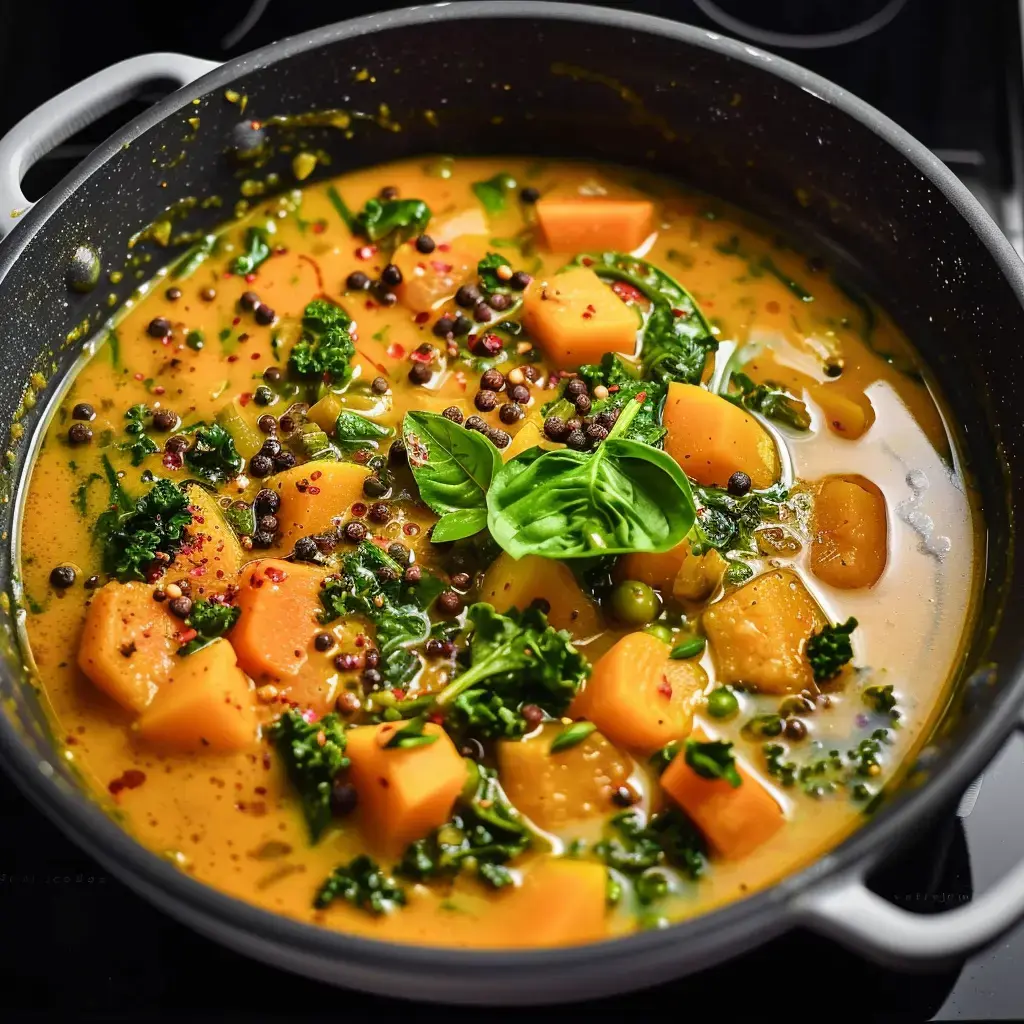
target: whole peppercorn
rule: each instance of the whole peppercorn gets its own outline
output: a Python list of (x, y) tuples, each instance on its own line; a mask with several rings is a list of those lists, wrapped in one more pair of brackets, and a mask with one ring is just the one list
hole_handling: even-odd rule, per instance
[(569, 433), (576, 430), (581, 430), (583, 426), (582, 422), (578, 417), (574, 417), (565, 422)]
[(268, 437), (263, 442), (259, 453), (273, 458), (282, 452), (282, 445), (278, 439), (273, 437)]
[(275, 384), (281, 381), (283, 374), (280, 368), (276, 366), (269, 366), (264, 370), (263, 379), (268, 383)]
[(292, 432), (296, 429), (296, 424), (294, 418), (287, 414), (280, 417), (278, 421), (279, 430), (283, 433), (288, 434)]
[(454, 588), (461, 591), (465, 591), (469, 589), (471, 582), (471, 576), (465, 572), (459, 572), (451, 575), (451, 583)]
[(592, 442), (604, 440), (608, 435), (608, 429), (595, 422), (586, 427), (585, 436)]
[(595, 423), (603, 426), (606, 430), (610, 430), (617, 420), (619, 415), (619, 409), (614, 408), (612, 409), (606, 409), (599, 413), (595, 418)]
[(256, 404), (262, 406), (266, 406), (272, 403), (276, 397), (274, 392), (268, 385), (262, 384), (255, 389), (253, 395), (253, 399)]
[(464, 284), (457, 291), (455, 297), (456, 304), (463, 308), (472, 308), (481, 301), (482, 296), (478, 287), (471, 284)]
[(87, 444), (93, 440), (93, 431), (83, 423), (77, 422), (70, 427), (68, 433), (68, 440), (73, 445), (82, 445)]
[(464, 425), (467, 430), (484, 431), (487, 427), (486, 423), (480, 416), (472, 415), (466, 419)]
[(507, 294), (500, 292), (495, 292), (487, 301), (489, 306), (494, 310), (498, 312), (502, 312), (508, 309), (512, 302), (510, 298)]
[(72, 418), (76, 420), (85, 421), (92, 421), (96, 415), (95, 410), (92, 405), (85, 403), (77, 403), (72, 410)]
[(414, 362), (408, 373), (408, 377), (411, 382), (416, 385), (423, 385), (430, 381), (432, 374), (430, 367), (426, 364), (421, 362)]
[(577, 429), (570, 432), (565, 440), (566, 445), (571, 449), (578, 451), (583, 451), (588, 447), (589, 442), (582, 430)]
[(425, 645), (425, 653), (428, 658), (436, 658), (441, 656), (442, 650), (442, 642), (434, 638), (430, 638)]
[(314, 542), (322, 555), (329, 555), (334, 551), (337, 545), (338, 538), (336, 532), (332, 531), (331, 533), (325, 534), (320, 534), (313, 537)]
[(150, 321), (147, 327), (147, 333), (152, 337), (158, 339), (162, 339), (171, 335), (172, 331), (172, 325), (168, 319), (161, 317), (157, 317)]
[(352, 813), (358, 805), (358, 792), (354, 784), (345, 780), (340, 776), (336, 776), (332, 782), (330, 798), (330, 805), (331, 813), (337, 817), (345, 817)]
[(477, 303), (473, 310), (474, 320), (479, 323), (488, 323), (492, 318), (492, 308), (485, 302), (482, 301)]
[(406, 584), (415, 584), (421, 582), (422, 578), (422, 568), (418, 565), (414, 564), (407, 567), (403, 574), (403, 579)]
[(502, 423), (508, 425), (512, 425), (522, 418), (524, 414), (521, 406), (513, 402), (507, 402), (500, 407), (499, 412), (499, 417)]
[(807, 735), (807, 728), (804, 722), (798, 718), (787, 718), (783, 731), (786, 738), (796, 741), (803, 740)]
[(262, 433), (267, 434), (271, 434), (275, 432), (277, 428), (277, 421), (271, 414), (265, 414), (260, 416), (257, 422), (257, 426)]
[(445, 315), (439, 318), (433, 325), (432, 332), (438, 337), (443, 338), (453, 333), (455, 322), (452, 317)]
[(370, 506), (368, 513), (368, 518), (373, 522), (381, 524), (388, 522), (391, 518), (391, 511), (388, 505), (383, 502), (376, 502)]
[(520, 708), (520, 713), (531, 730), (539, 726), (544, 719), (544, 712), (540, 707), (534, 704), (525, 704)]
[(292, 452), (284, 450), (273, 458), (274, 469), (281, 472), (294, 467), (297, 463), (297, 458)]
[(279, 525), (277, 517), (273, 514), (267, 514), (260, 517), (257, 526), (259, 530), (273, 534), (277, 532)]
[(527, 381), (531, 383), (537, 382), (541, 377), (541, 371), (536, 366), (529, 364), (522, 367), (524, 376)]
[(375, 649), (371, 648), (366, 651), (364, 658), (364, 666), (367, 668), (378, 668), (380, 663), (380, 653)]
[(393, 306), (397, 303), (398, 299), (397, 295), (391, 291), (379, 291), (377, 294), (378, 301), (385, 307), (389, 307)]
[(437, 605), (440, 612), (445, 615), (452, 616), (458, 615), (463, 610), (464, 604), (462, 597), (453, 590), (445, 590), (437, 597)]
[(424, 234), (419, 236), (415, 242), (415, 249), (422, 254), (430, 254), (435, 250), (436, 244), (430, 236)]
[(403, 439), (399, 438), (391, 443), (388, 452), (388, 462), (394, 466), (405, 466), (408, 462), (408, 451)]
[(314, 639), (314, 647), (319, 652), (326, 652), (333, 648), (335, 641), (334, 637), (328, 633), (318, 633)]
[(376, 577), (382, 584), (386, 584), (394, 582), (399, 578), (397, 573), (389, 567), (385, 566), (380, 568), (376, 572)]
[(503, 374), (497, 369), (492, 368), (487, 370), (481, 375), (480, 382), (480, 388), (491, 391), (499, 392), (505, 387), (505, 379)]
[(76, 577), (76, 573), (74, 568), (68, 565), (61, 565), (54, 568), (49, 575), (49, 580), (52, 586), (58, 589), (66, 589), (74, 584)]
[(249, 290), (242, 293), (239, 300), (239, 305), (243, 311), (253, 311), (260, 303), (260, 297), (253, 291)]
[(356, 521), (349, 521), (343, 529), (343, 533), (344, 539), (352, 543), (359, 543), (366, 539), (368, 532), (367, 528), (363, 523)]
[(509, 287), (517, 291), (522, 291), (531, 283), (532, 277), (524, 271), (516, 271), (511, 277), (508, 282)]
[(168, 604), (168, 608), (172, 615), (183, 620), (187, 618), (191, 612), (193, 603), (190, 597), (182, 595), (171, 600)]
[(390, 557), (400, 565), (404, 567), (408, 565), (411, 557), (411, 551), (404, 545), (397, 542), (393, 542), (388, 547), (387, 552)]
[(269, 456), (259, 453), (250, 458), (249, 467), (249, 475), (258, 479), (270, 476), (274, 469), (274, 465), (273, 461)]
[(252, 543), (254, 547), (262, 549), (271, 548), (274, 544), (274, 534), (259, 530), (252, 535)]
[(727, 482), (727, 488), (729, 493), (734, 496), (739, 497), (745, 496), (751, 490), (752, 484), (751, 478), (745, 472), (737, 471), (730, 476)]
[(578, 413), (582, 416), (586, 416), (590, 411), (592, 405), (591, 398), (585, 394), (581, 394), (575, 400), (575, 406)]
[(276, 514), (280, 507), (280, 497), (277, 492), (268, 488), (262, 488), (257, 493), (254, 500), (254, 510), (259, 516)]
[(179, 422), (179, 417), (174, 411), (167, 409), (161, 409), (154, 413), (152, 423), (154, 429), (161, 432), (168, 432), (176, 428)]
[(625, 808), (630, 807), (638, 802), (638, 795), (629, 785), (623, 785), (616, 788), (612, 794), (612, 800), (617, 806)]
[(511, 435), (502, 430), (494, 428), (489, 428), (484, 435), (500, 450), (504, 450), (511, 442)]
[(346, 288), (350, 291), (360, 291), (367, 290), (371, 284), (371, 280), (368, 275), (360, 271), (354, 271), (347, 276), (346, 283)]
[(87, 578), (84, 583), (84, 587), (88, 590), (92, 590), (98, 588), (101, 583), (100, 577), (98, 575), (94, 575)]
[(170, 287), (165, 291), (165, 296), (168, 300), (173, 302), (179, 300), (182, 294), (181, 289), (176, 287)]
[(200, 291), (200, 298), (205, 302), (212, 302), (216, 297), (216, 290), (211, 287), (207, 287)]
[(385, 186), (380, 189), (379, 195), (382, 200), (387, 201), (391, 201), (397, 199), (400, 193), (398, 188), (395, 186)]
[(374, 690), (379, 689), (383, 681), (383, 677), (380, 671), (374, 668), (367, 668), (361, 674), (360, 680), (365, 690)]
[(520, 199), (524, 204), (531, 205), (535, 204), (540, 197), (540, 193), (538, 189), (532, 186), (526, 186), (520, 190)]
[(485, 756), (485, 751), (481, 742), (474, 737), (468, 737), (464, 742), (459, 751), (461, 756), (476, 761), (482, 761)]
[(556, 415), (548, 416), (544, 423), (544, 433), (550, 440), (563, 443), (569, 432), (565, 421), (560, 417)]
[(272, 325), (276, 319), (276, 312), (270, 307), (265, 304), (261, 303), (254, 310), (254, 318), (257, 324), (264, 326)]
[(183, 454), (189, 448), (190, 444), (188, 438), (180, 435), (175, 435), (168, 439), (165, 443), (164, 447), (167, 452), (174, 454)]
[(371, 498), (380, 498), (386, 496), (390, 489), (389, 487), (379, 476), (371, 475), (364, 478), (362, 490), (365, 496)]
[(342, 715), (349, 715), (353, 714), (361, 709), (362, 703), (359, 697), (353, 692), (349, 690), (345, 690), (336, 698), (335, 707), (338, 713)]
[(579, 396), (588, 394), (588, 388), (586, 382), (580, 378), (573, 378), (567, 383), (564, 394), (571, 401), (575, 401)]
[(403, 281), (403, 276), (399, 267), (394, 264), (387, 264), (381, 272), (380, 279), (383, 284), (392, 288), (401, 285)]
[(471, 320), (459, 311), (454, 318), (454, 323), (452, 332), (455, 337), (462, 337), (470, 334), (473, 329), (473, 324)]
[(457, 407), (451, 406), (442, 411), (442, 415), (454, 423), (461, 424), (464, 418), (462, 411)]
[(509, 392), (509, 396), (513, 401), (522, 405), (527, 404), (530, 400), (530, 392), (528, 387), (523, 384), (515, 384)]
[(382, 376), (376, 376), (371, 383), (371, 389), (374, 393), (382, 395), (389, 393), (390, 387), (388, 380)]
[(476, 394), (474, 401), (475, 407), (482, 412), (490, 412), (497, 406), (497, 397), (494, 391), (482, 390)]

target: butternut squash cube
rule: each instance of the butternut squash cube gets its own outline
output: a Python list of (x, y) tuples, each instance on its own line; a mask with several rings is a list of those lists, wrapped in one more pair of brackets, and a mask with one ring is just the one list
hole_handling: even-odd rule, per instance
[(179, 751), (203, 751), (230, 753), (248, 749), (255, 745), (257, 721), (251, 682), (237, 665), (235, 652), (225, 639), (216, 639), (208, 646), (190, 655), (176, 657), (168, 679), (163, 683), (152, 703), (139, 719), (138, 728), (140, 737), (151, 743)]
[[(660, 780), (663, 790), (678, 804), (704, 835), (715, 853), (727, 860), (737, 860), (746, 856), (773, 836), (785, 822), (784, 812), (776, 799), (753, 772), (737, 760), (736, 767), (742, 781), (740, 786), (734, 788), (726, 780), (702, 778), (686, 763), (685, 752), (680, 751), (663, 773)], [(706, 741), (707, 737), (698, 730), (693, 735), (694, 740)]]
[(726, 559), (714, 548), (701, 555), (696, 555), (691, 552), (683, 562), (672, 584), (672, 594), (677, 600), (705, 601), (716, 591), (721, 584), (728, 566)]
[(690, 543), (685, 537), (680, 543), (670, 550), (659, 553), (641, 552), (628, 554), (620, 558), (616, 564), (615, 575), (617, 580), (636, 580), (664, 591), (670, 592), (677, 575), (690, 553)]
[(193, 516), (192, 522), (186, 529), (189, 541), (178, 558), (190, 565), (195, 572), (189, 572), (205, 594), (222, 592), (237, 581), (238, 574), (245, 560), (245, 554), (233, 530), (225, 518), (216, 498), (197, 483), (187, 484), (185, 490)]
[(338, 524), (344, 521), (352, 505), (363, 498), (362, 484), (371, 471), (354, 463), (319, 461), (295, 467), (271, 477), (266, 486), (279, 492), (281, 504), (277, 515), (281, 532), (278, 549), (289, 552), (300, 537), (331, 531)]
[(564, 728), (561, 724), (549, 724), (527, 739), (501, 741), (498, 745), (498, 765), (502, 785), (511, 802), (540, 828), (558, 832), (577, 820), (607, 815), (613, 791), (626, 782), (632, 770), (631, 758), (616, 749), (600, 732), (594, 732), (579, 744), (552, 754), (551, 744)]
[(785, 569), (768, 572), (756, 577), (707, 609), (703, 616), (703, 625), (711, 647), (719, 683), (750, 685), (769, 693), (791, 693), (814, 687), (813, 673), (805, 653), (806, 641), (827, 622), (824, 614), (795, 571)]
[(869, 399), (865, 394), (850, 395), (835, 384), (814, 384), (809, 389), (811, 397), (821, 407), (828, 429), (838, 436), (852, 440), (858, 439), (867, 431), (874, 421), (874, 411)]
[(556, 628), (568, 630), (577, 640), (593, 636), (603, 629), (598, 608), (581, 590), (571, 569), (564, 563), (538, 556), (526, 556), (517, 561), (504, 552), (487, 569), (481, 585), (481, 600), (491, 604), (500, 612), (505, 612), (514, 607), (522, 611), (535, 600), (543, 600), (551, 607), (548, 616), (549, 623)]
[(535, 209), (548, 249), (563, 253), (597, 252), (611, 250), (630, 252), (638, 248), (654, 230), (654, 210), (651, 201), (578, 196), (568, 197), (551, 196), (542, 198), (536, 203)]
[(94, 593), (88, 605), (78, 653), (78, 666), (93, 684), (129, 711), (139, 713), (147, 707), (169, 675), (179, 646), (175, 636), (182, 625), (169, 614), (166, 604), (153, 600), (153, 587), (140, 582), (117, 583), (112, 581)]
[(599, 362), (605, 353), (615, 352), (633, 356), (639, 322), (636, 312), (624, 303), (589, 267), (576, 267), (543, 281), (533, 281), (526, 290), (523, 309), (523, 321), (528, 331), (537, 341), (552, 364), (563, 369), (575, 369), (581, 364)]
[(554, 947), (595, 941), (605, 935), (606, 895), (606, 868), (595, 862), (562, 858), (546, 857), (534, 862), (524, 873), (521, 885), (499, 896), (495, 903), (495, 918), (505, 939), (504, 946)]
[(453, 245), (446, 253), (437, 249), (429, 255), (420, 254), (412, 243), (408, 242), (398, 247), (390, 260), (402, 271), (403, 281), (395, 291), (403, 306), (415, 313), (430, 312), (453, 297), (460, 287), (475, 275), (477, 264), (483, 252), (478, 255), (458, 245)]
[(851, 478), (831, 477), (824, 482), (815, 498), (810, 560), (811, 570), (816, 577), (833, 586), (843, 589), (871, 587), (880, 579), (887, 563), (888, 533), (885, 499), (876, 485), (861, 477)]
[(426, 725), (423, 732), (436, 738), (433, 743), (409, 748), (388, 747), (387, 743), (404, 724), (399, 722), (348, 730), (349, 779), (358, 792), (360, 819), (368, 840), (384, 854), (398, 856), (412, 843), (450, 819), (455, 801), (466, 783), (467, 771), (465, 762), (444, 730), (432, 723)]
[(701, 698), (708, 681), (706, 673), (695, 660), (672, 660), (668, 644), (645, 632), (633, 632), (622, 638), (595, 663), (591, 677), (572, 705), (572, 712), (592, 721), (612, 743), (644, 753), (651, 753), (671, 741), (686, 738), (691, 730), (695, 705)]

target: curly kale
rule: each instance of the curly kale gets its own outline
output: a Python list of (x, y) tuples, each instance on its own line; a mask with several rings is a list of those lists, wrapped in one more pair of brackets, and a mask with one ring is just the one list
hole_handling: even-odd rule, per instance
[(377, 915), (388, 913), (406, 904), (406, 892), (395, 880), (386, 874), (373, 859), (366, 855), (359, 855), (346, 865), (336, 867), (318, 889), (314, 899), (314, 908), (323, 909), (339, 898), (367, 912)]
[(806, 646), (806, 652), (816, 682), (821, 683), (834, 678), (853, 657), (851, 635), (858, 625), (857, 619), (850, 617), (844, 624), (828, 624), (808, 639)]
[(724, 780), (735, 789), (743, 783), (736, 766), (732, 743), (724, 741), (701, 741), (690, 739), (686, 743), (684, 756), (687, 765), (700, 777), (710, 780)]
[(219, 484), (235, 478), (244, 468), (244, 459), (237, 451), (231, 434), (218, 424), (208, 424), (202, 423), (189, 429), (194, 437), (193, 445), (185, 452), (184, 459), (188, 466), (199, 476), (212, 483)]
[(352, 376), (351, 361), (355, 354), (355, 348), (350, 332), (352, 320), (341, 307), (327, 300), (317, 299), (306, 306), (303, 317), (303, 330), (298, 342), (293, 347), (289, 357), (289, 366), (294, 373), (301, 377), (329, 378), (335, 385), (344, 385)]
[(204, 648), (227, 633), (237, 621), (241, 613), (239, 608), (211, 599), (198, 599), (193, 603), (191, 611), (185, 621), (187, 626), (195, 630), (197, 635), (178, 650), (178, 654), (184, 656), (194, 653)]
[(102, 543), (104, 569), (121, 581), (146, 580), (150, 570), (159, 557), (168, 563), (182, 546), (185, 528), (193, 521), (187, 498), (179, 488), (169, 480), (161, 479), (132, 505), (108, 460), (103, 456), (104, 469), (111, 488), (111, 507), (99, 517), (95, 529), (96, 538)]
[(131, 457), (131, 463), (133, 467), (139, 467), (147, 456), (160, 451), (160, 447), (145, 432), (152, 421), (152, 411), (144, 404), (137, 404), (128, 409), (125, 414), (125, 418), (128, 422), (125, 427), (125, 433), (129, 435), (130, 440), (117, 445), (118, 449), (129, 453)]
[(291, 782), (298, 792), (312, 842), (316, 843), (331, 820), (331, 802), (332, 786), (336, 775), (351, 763), (345, 752), (347, 742), (342, 721), (334, 712), (312, 722), (307, 721), (299, 711), (289, 709), (270, 726), (270, 737), (284, 764)]
[(622, 812), (611, 819), (612, 834), (595, 844), (593, 852), (609, 867), (633, 878), (653, 869), (668, 866), (681, 870), (695, 880), (702, 876), (706, 866), (706, 847), (700, 834), (682, 812), (674, 808), (654, 816), (644, 826), (641, 815), (634, 811)]

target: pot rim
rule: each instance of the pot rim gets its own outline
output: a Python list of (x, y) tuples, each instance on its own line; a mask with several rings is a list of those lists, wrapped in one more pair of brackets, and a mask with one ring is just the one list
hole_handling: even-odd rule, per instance
[[(748, 946), (779, 933), (793, 922), (785, 917), (795, 897), (820, 882), (846, 874), (864, 872), (889, 850), (913, 837), (909, 824), (929, 818), (954, 802), (1000, 747), (1015, 725), (1015, 712), (1024, 702), (1024, 674), (1019, 663), (1012, 667), (1015, 677), (993, 703), (993, 708), (934, 779), (881, 811), (835, 848), (797, 872), (752, 895), (662, 929), (558, 949), (487, 950), (395, 943), (334, 931), (265, 910), (194, 879), (143, 846), (93, 802), (59, 785), (48, 762), (36, 760), (22, 743), (13, 723), (0, 713), (0, 763), (36, 805), (95, 858), (165, 905), (177, 899), (187, 912), (316, 956), (343, 959), (354, 965), (386, 962), (425, 973), (456, 967), (540, 971), (666, 953), (666, 948), (688, 942), (707, 952), (730, 943)], [(913, 165), (952, 205), (981, 241), (1024, 308), (1024, 264), (982, 206), (941, 160), (881, 112), (824, 78), (793, 63), (721, 34), (646, 14), (592, 6), (527, 0), (513, 5), (495, 0), (473, 0), (366, 15), (290, 37), (231, 60), (155, 104), (103, 143), (33, 207), (0, 245), (0, 286), (26, 246), (74, 192), (128, 143), (195, 99), (234, 82), (239, 76), (336, 41), (429, 23), (510, 18), (564, 22), (657, 35), (767, 71), (864, 125)]]

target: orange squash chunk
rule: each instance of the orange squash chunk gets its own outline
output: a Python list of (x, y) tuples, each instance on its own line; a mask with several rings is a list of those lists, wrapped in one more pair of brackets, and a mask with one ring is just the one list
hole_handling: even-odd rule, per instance
[(179, 558), (202, 575), (192, 576), (203, 593), (221, 593), (237, 581), (238, 574), (245, 560), (245, 554), (234, 532), (224, 517), (215, 497), (197, 483), (186, 485), (186, 493), (194, 519), (186, 529), (188, 543)]
[(322, 462), (318, 461), (295, 467), (272, 477), (266, 486), (277, 491), (281, 498), (281, 506), (277, 515), (281, 530), (279, 549), (289, 552), (300, 537), (327, 532), (346, 518), (351, 505), (363, 498), (362, 484), (371, 471), (354, 463)]
[(146, 708), (170, 673), (179, 645), (175, 637), (182, 624), (169, 614), (166, 604), (153, 600), (153, 587), (139, 582), (118, 583), (112, 582), (95, 592), (88, 606), (77, 659), (79, 667), (95, 686), (130, 711), (138, 713)]
[(445, 253), (438, 249), (428, 255), (420, 254), (412, 243), (408, 242), (398, 247), (390, 260), (401, 270), (403, 279), (396, 292), (403, 306), (415, 313), (429, 312), (453, 297), (460, 287), (475, 275), (479, 257), (455, 244)]
[(671, 741), (685, 738), (690, 733), (695, 705), (702, 695), (708, 676), (696, 661), (669, 659), (670, 647), (653, 635), (643, 632), (633, 632), (622, 638), (598, 660), (583, 690), (573, 702), (572, 712), (593, 722), (608, 739), (617, 745), (647, 753), (655, 751)]
[(767, 572), (755, 578), (710, 607), (703, 615), (703, 625), (711, 647), (719, 682), (724, 684), (743, 683), (769, 693), (791, 693), (814, 687), (813, 673), (805, 653), (807, 639), (827, 623), (824, 614), (795, 571), (786, 569)]
[(810, 559), (811, 572), (826, 583), (842, 589), (872, 587), (880, 578), (887, 563), (888, 531), (885, 500), (877, 486), (863, 478), (831, 477), (824, 482), (815, 499)]
[(874, 410), (867, 396), (862, 393), (853, 397), (842, 391), (834, 384), (814, 384), (809, 389), (811, 396), (817, 404), (821, 407), (828, 429), (837, 435), (852, 440), (861, 437), (874, 422)]
[(656, 588), (670, 592), (674, 581), (690, 551), (689, 541), (685, 538), (671, 550), (659, 553), (641, 552), (628, 554), (620, 558), (616, 564), (615, 575), (618, 580), (636, 580)]
[(628, 252), (638, 248), (653, 231), (653, 205), (650, 201), (615, 199), (600, 197), (552, 197), (541, 198), (534, 207), (548, 248), (555, 252), (573, 253), (613, 250)]
[(520, 886), (500, 896), (495, 905), (495, 917), (504, 938), (502, 946), (532, 946), (553, 947), (589, 942), (604, 936), (606, 908), (606, 870), (603, 865), (588, 861), (546, 857), (533, 863), (525, 872)]
[(382, 853), (399, 856), (410, 843), (450, 820), (455, 801), (466, 783), (467, 771), (465, 762), (444, 730), (431, 722), (426, 725), (423, 732), (438, 738), (431, 744), (409, 748), (388, 748), (387, 743), (404, 722), (354, 728), (347, 732), (347, 751), (351, 761), (349, 779), (358, 792), (360, 818), (367, 837)]
[(210, 645), (190, 655), (176, 657), (170, 675), (138, 722), (139, 736), (149, 742), (176, 750), (227, 753), (245, 750), (255, 745), (257, 718), (250, 681), (237, 665), (235, 652), (225, 639), (217, 639)]
[(774, 441), (769, 433), (746, 411), (723, 398), (698, 386), (673, 382), (669, 386), (664, 412), (664, 424), (668, 431), (665, 441), (665, 449), (689, 476), (702, 485), (724, 487), (733, 473), (741, 470), (749, 476), (755, 489), (767, 488), (779, 478), (780, 464)]
[[(702, 832), (715, 852), (725, 860), (736, 860), (745, 857), (775, 834), (785, 822), (783, 809), (757, 776), (737, 760), (736, 766), (743, 783), (734, 789), (726, 780), (702, 778), (686, 762), (684, 752), (679, 752), (661, 776), (661, 786), (671, 799), (677, 803)], [(698, 730), (693, 738), (703, 742), (708, 738)]]
[(518, 560), (503, 552), (486, 571), (480, 589), (480, 600), (489, 603), (499, 612), (505, 612), (514, 607), (522, 611), (535, 600), (545, 600), (550, 606), (549, 623), (556, 628), (567, 630), (579, 639), (593, 636), (602, 630), (599, 609), (581, 590), (570, 568), (563, 563), (538, 556), (526, 556)]
[(556, 367), (575, 370), (580, 364), (598, 362), (606, 352), (617, 352), (633, 356), (639, 322), (636, 312), (624, 303), (589, 267), (578, 267), (556, 275), (545, 281), (535, 281), (528, 286), (524, 297), (523, 314), (524, 325)]
[(614, 790), (625, 783), (632, 771), (631, 758), (616, 749), (600, 732), (594, 732), (579, 744), (552, 754), (551, 744), (564, 728), (561, 724), (549, 724), (528, 739), (501, 741), (498, 745), (498, 765), (502, 785), (512, 804), (541, 828), (557, 832), (576, 820), (607, 814)]

